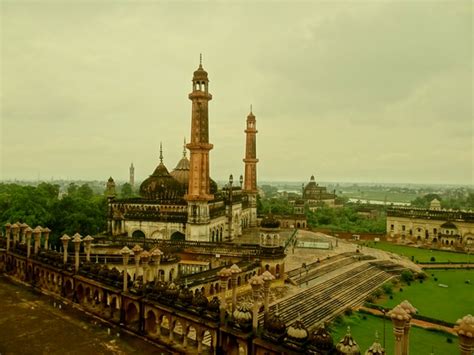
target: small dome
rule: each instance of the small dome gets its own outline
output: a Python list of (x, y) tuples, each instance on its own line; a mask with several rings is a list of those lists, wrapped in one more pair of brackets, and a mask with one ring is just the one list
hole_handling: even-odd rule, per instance
[(198, 292), (197, 295), (195, 295), (192, 301), (192, 305), (196, 307), (200, 307), (204, 308), (207, 307), (208, 303), (209, 303), (206, 297), (200, 292)]
[(247, 323), (252, 321), (252, 315), (251, 308), (247, 303), (244, 303), (237, 305), (236, 309), (233, 313), (233, 316), (236, 322), (241, 323)]
[(302, 322), (301, 320), (297, 320), (291, 325), (290, 325), (287, 331), (287, 335), (291, 340), (299, 342), (303, 342), (307, 340), (309, 334), (305, 326)]
[(201, 63), (196, 71), (195, 70), (193, 76), (193, 80), (208, 80), (208, 74), (203, 68)]
[(267, 331), (272, 334), (279, 335), (284, 334), (286, 330), (286, 325), (283, 321), (278, 312), (274, 312), (269, 318), (265, 325), (264, 324), (266, 331)]
[(350, 327), (348, 327), (347, 333), (344, 337), (336, 346), (336, 354), (341, 355), (360, 355), (360, 349), (358, 345), (352, 337), (350, 330)]
[(441, 228), (450, 229), (457, 229), (456, 225), (453, 223), (449, 221), (444, 223), (441, 226)]
[(378, 332), (376, 332), (375, 336), (376, 338), (374, 342), (371, 346), (365, 353), (365, 355), (384, 355), (386, 354), (385, 350), (380, 343), (378, 339)]
[(270, 214), (263, 218), (260, 224), (261, 227), (264, 228), (279, 228), (280, 226), (280, 221), (276, 220), (272, 214)]
[(209, 303), (208, 306), (209, 311), (214, 312), (218, 312), (219, 310), (220, 305), (220, 301), (218, 297), (216, 296), (215, 295)]
[(322, 326), (312, 333), (310, 339), (313, 346), (320, 350), (329, 350), (333, 348), (333, 341), (332, 337), (328, 331), (326, 330), (324, 326)]
[(179, 293), (178, 298), (182, 303), (187, 304), (191, 304), (193, 299), (193, 294), (189, 289), (188, 287), (185, 287), (181, 289)]

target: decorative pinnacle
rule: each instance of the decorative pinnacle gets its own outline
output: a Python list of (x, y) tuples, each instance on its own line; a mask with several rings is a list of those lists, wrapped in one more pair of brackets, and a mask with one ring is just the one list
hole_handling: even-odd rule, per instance
[(186, 157), (187, 152), (186, 149), (186, 138), (184, 137), (183, 152), (183, 157)]
[(200, 65), (199, 65), (201, 69), (202, 67), (202, 53), (200, 53)]
[(163, 155), (162, 146), (162, 142), (160, 142), (160, 154), (159, 159), (160, 157), (160, 163), (163, 163)]
[(250, 106), (250, 113), (253, 113), (252, 107), (252, 103)]

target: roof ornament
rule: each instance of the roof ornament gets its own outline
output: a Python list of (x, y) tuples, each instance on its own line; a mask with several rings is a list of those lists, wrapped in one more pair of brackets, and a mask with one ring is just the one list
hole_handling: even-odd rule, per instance
[(160, 157), (160, 163), (163, 163), (163, 155), (162, 146), (162, 142), (160, 142), (160, 154), (159, 159)]
[(202, 68), (202, 53), (200, 53), (200, 62), (199, 67)]
[(250, 113), (253, 113), (252, 108), (252, 103), (250, 106)]
[(185, 158), (187, 154), (186, 147), (186, 138), (184, 137), (183, 152), (183, 158)]

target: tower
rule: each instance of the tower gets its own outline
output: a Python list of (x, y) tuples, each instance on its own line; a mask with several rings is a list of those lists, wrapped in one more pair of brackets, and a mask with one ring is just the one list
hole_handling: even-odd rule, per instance
[(209, 135), (208, 102), (212, 99), (212, 95), (208, 91), (208, 86), (209, 82), (207, 73), (202, 66), (202, 56), (199, 67), (194, 73), (192, 81), (192, 92), (188, 95), (192, 103), (191, 134), (191, 141), (186, 146), (190, 152), (190, 166), (188, 192), (185, 197), (188, 203), (188, 212), (187, 239), (194, 240), (209, 241), (209, 209), (208, 202), (214, 198), (210, 191), (209, 162), (209, 151), (214, 147), (209, 142)]
[(250, 218), (249, 223), (252, 228), (257, 225), (257, 211), (256, 207), (257, 203), (257, 166), (258, 160), (256, 157), (256, 133), (258, 132), (256, 129), (256, 118), (252, 111), (252, 107), (251, 106), (249, 115), (247, 117), (246, 130), (244, 131), (246, 134), (246, 147), (245, 158), (243, 159), (245, 166), (244, 192), (248, 195), (250, 207)]
[(129, 183), (133, 191), (134, 187), (134, 169), (135, 171), (134, 166), (132, 161), (130, 168), (129, 169)]

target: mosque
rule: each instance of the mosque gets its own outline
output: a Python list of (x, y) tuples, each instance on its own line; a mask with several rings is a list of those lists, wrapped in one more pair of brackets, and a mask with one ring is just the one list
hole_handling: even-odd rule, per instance
[[(212, 98), (209, 89), (208, 74), (203, 68), (201, 59), (199, 67), (194, 73), (192, 81), (192, 91), (189, 95), (192, 105), (191, 130), (191, 141), (184, 146), (183, 156), (171, 173), (163, 163), (163, 154), (161, 144), (159, 163), (151, 175), (139, 187), (140, 198), (116, 199), (115, 184), (111, 177), (107, 184), (107, 194), (109, 203), (108, 218), (108, 234), (114, 236), (124, 236), (148, 238), (154, 239), (217, 242), (228, 242), (241, 235), (244, 228), (255, 227), (257, 223), (257, 212), (256, 207), (257, 195), (256, 120), (252, 110), (247, 117), (245, 133), (246, 137), (246, 152), (243, 160), (245, 169), (244, 177), (241, 175), (238, 183), (234, 183), (232, 174), (228, 183), (223, 189), (218, 189), (216, 182), (210, 178), (210, 152), (214, 147), (209, 141), (209, 102)], [(130, 168), (130, 182), (134, 181), (132, 164)], [(188, 160), (186, 148), (191, 153)]]

